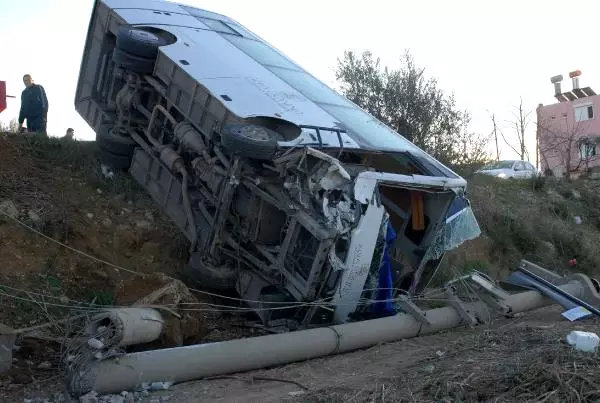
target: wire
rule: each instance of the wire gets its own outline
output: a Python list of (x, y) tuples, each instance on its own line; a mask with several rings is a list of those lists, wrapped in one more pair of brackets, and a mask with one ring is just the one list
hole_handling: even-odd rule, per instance
[[(273, 311), (314, 306), (326, 308), (337, 306), (353, 305), (355, 304), (327, 304), (314, 302), (310, 302), (297, 304), (289, 304), (280, 306), (260, 308), (244, 307), (237, 307), (228, 305), (205, 303), (200, 302), (198, 303), (187, 303), (158, 305), (152, 304), (141, 306), (140, 307), (159, 309), (168, 309), (174, 307), (179, 307), (179, 310), (187, 312), (226, 312), (233, 313), (263, 311)], [(82, 301), (68, 300), (74, 302), (73, 304), (61, 303), (44, 302), (45, 305), (68, 309), (74, 309), (94, 311), (100, 311), (108, 309), (131, 308), (131, 306), (103, 305), (91, 304)], [(6, 297), (32, 303), (36, 303), (36, 301), (29, 298), (20, 297), (6, 292), (1, 289), (4, 288), (19, 292), (56, 299), (61, 298), (23, 290), (12, 287), (0, 285), (0, 294)], [(398, 298), (383, 300), (359, 300), (357, 305), (366, 305), (381, 302), (395, 302), (401, 300)], [(419, 298), (418, 301), (446, 301), (449, 299), (433, 298)], [(208, 308), (181, 308), (181, 306), (192, 306), (195, 305), (202, 305), (210, 307)]]
[[(269, 308), (235, 307), (228, 305), (212, 304), (203, 302), (193, 303), (172, 304), (148, 306), (158, 309), (184, 305), (206, 305), (216, 309), (200, 308), (180, 308), (181, 310), (186, 311), (227, 312), (248, 312), (278, 310), (313, 306), (330, 308), (336, 306), (355, 305), (354, 303), (346, 304), (326, 304), (334, 297), (328, 297), (323, 299), (308, 302), (298, 301), (292, 301), (286, 302), (286, 305), (273, 307)], [(44, 234), (28, 225), (17, 218), (11, 216), (0, 209), (0, 214), (5, 216), (14, 221), (23, 227), (41, 237), (73, 252), (118, 270), (124, 271), (139, 276), (145, 276), (146, 274), (123, 267), (94, 256), (70, 246)], [(237, 301), (249, 304), (253, 303), (265, 305), (272, 304), (281, 304), (281, 302), (253, 300), (228, 296), (187, 287), (189, 290), (200, 294), (224, 299)], [(85, 302), (67, 299), (79, 305), (56, 304), (45, 303), (51, 306), (73, 309), (102, 310), (109, 308), (124, 308), (128, 306), (114, 306), (91, 304)], [(393, 299), (380, 300), (358, 299), (356, 306), (372, 304), (379, 302), (396, 302), (400, 300), (398, 297)], [(2, 287), (16, 291), (53, 299), (64, 300), (60, 297), (56, 297), (19, 289), (5, 285), (0, 285)], [(11, 295), (0, 291), (0, 295), (3, 295), (25, 301), (32, 302), (31, 299), (27, 299)], [(394, 291), (400, 291), (406, 294), (405, 290), (394, 288), (388, 288)], [(377, 290), (376, 288), (362, 290), (364, 291)], [(422, 297), (418, 300), (425, 300)], [(79, 306), (85, 304), (85, 307)]]
[(143, 275), (142, 273), (125, 268), (114, 264), (105, 260), (98, 258), (87, 253), (72, 247), (44, 234), (29, 226), (25, 223), (1, 210), (0, 209), (0, 214), (4, 215), (4, 216), (9, 218), (25, 228), (44, 238), (69, 250), (73, 252), (81, 255), (100, 263), (102, 263), (110, 267), (137, 275)]
[[(145, 276), (146, 274), (123, 267), (94, 256), (70, 246), (63, 243), (38, 231), (20, 220), (7, 214), (4, 211), (0, 210), (0, 214), (4, 215), (17, 223), (23, 227), (44, 238), (75, 253), (79, 254), (100, 263), (105, 264), (115, 269), (120, 270), (139, 276)], [(190, 291), (205, 295), (229, 300), (233, 300), (246, 303), (274, 304), (279, 304), (281, 302), (253, 300), (228, 296), (188, 287)], [(328, 297), (324, 299), (311, 302), (291, 301), (287, 304), (294, 305), (305, 306), (308, 304), (318, 305), (327, 300), (333, 299), (333, 297)], [(394, 291), (401, 291), (405, 293), (405, 291), (397, 288), (390, 288)], [(366, 289), (362, 291), (372, 291), (378, 289)], [(37, 294), (41, 296), (49, 297), (43, 294)], [(58, 297), (51, 297), (52, 298), (61, 299)], [(5, 286), (4, 287), (13, 289), (11, 287)], [(15, 289), (13, 290), (22, 291)]]
[[(56, 300), (64, 301), (66, 297), (62, 296), (60, 297), (22, 289), (3, 284), (0, 284), (0, 289), (7, 289), (18, 292)], [(286, 302), (286, 304), (293, 305), (321, 305), (328, 300), (332, 299), (332, 297), (322, 299), (308, 302), (296, 301), (292, 301)], [(218, 305), (206, 302), (186, 302), (188, 303), (169, 304), (161, 305), (168, 307), (183, 305), (212, 305), (216, 306)], [(394, 301), (398, 301), (402, 298), (398, 298), (382, 300), (359, 298), (359, 302), (363, 303), (365, 302), (370, 303)], [(90, 306), (106, 307), (108, 305), (96, 304), (91, 304), (87, 302), (66, 298), (67, 302), (73, 302), (79, 304), (87, 304)], [(234, 298), (244, 302), (257, 302), (265, 304), (281, 304), (281, 302), (265, 301), (256, 301), (236, 298)], [(405, 290), (394, 288), (372, 288), (362, 290), (365, 291), (390, 290), (406, 292)]]

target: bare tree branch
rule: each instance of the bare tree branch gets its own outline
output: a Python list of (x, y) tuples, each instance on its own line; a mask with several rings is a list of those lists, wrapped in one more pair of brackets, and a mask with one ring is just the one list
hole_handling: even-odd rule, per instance
[[(598, 155), (589, 155), (587, 145), (596, 144), (583, 136), (589, 124), (587, 121), (571, 121), (564, 115), (559, 123), (555, 121), (552, 125), (547, 119), (537, 123), (540, 129), (540, 142), (539, 151), (542, 158), (547, 169), (551, 169), (549, 158), (549, 154), (557, 155), (565, 169), (565, 177), (570, 180), (571, 173), (580, 170), (584, 163), (587, 169), (589, 162), (600, 159)], [(582, 145), (585, 145), (583, 149), (585, 155), (581, 155)], [(564, 120), (564, 127), (561, 126)]]

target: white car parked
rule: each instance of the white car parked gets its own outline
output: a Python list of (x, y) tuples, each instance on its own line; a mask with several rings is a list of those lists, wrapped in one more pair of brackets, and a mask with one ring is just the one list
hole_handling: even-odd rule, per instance
[(503, 179), (526, 179), (541, 175), (540, 172), (529, 162), (521, 160), (504, 160), (502, 161), (496, 161), (488, 164), (476, 172), (476, 174), (482, 174), (492, 176)]

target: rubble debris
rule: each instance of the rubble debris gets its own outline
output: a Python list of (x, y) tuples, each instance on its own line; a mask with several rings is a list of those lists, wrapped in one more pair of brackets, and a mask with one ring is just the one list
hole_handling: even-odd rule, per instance
[(171, 387), (173, 383), (172, 382), (168, 382), (163, 382), (142, 383), (141, 388), (143, 390), (154, 391), (167, 390)]
[(85, 395), (80, 396), (79, 401), (81, 403), (98, 403), (98, 393), (94, 391), (90, 391), (90, 392), (85, 394)]
[(104, 178), (109, 179), (109, 180), (114, 179), (114, 171), (109, 167), (104, 164), (102, 164), (100, 165), (102, 176), (103, 174)]
[[(167, 313), (163, 314), (164, 330), (160, 337), (155, 343), (162, 347), (170, 347), (181, 346), (187, 343), (199, 342), (209, 331), (206, 312), (189, 310), (190, 307), (198, 306), (199, 302), (182, 281), (170, 277), (162, 273), (154, 273), (130, 280), (122, 281), (116, 286), (115, 297), (117, 304), (122, 305), (143, 306), (156, 305), (169, 306), (172, 311), (176, 312), (178, 316)], [(182, 307), (189, 308), (185, 310), (178, 310)]]
[(152, 229), (152, 225), (149, 221), (145, 220), (140, 220), (136, 222), (136, 227), (139, 229), (145, 230), (149, 230)]
[[(92, 348), (99, 350), (103, 348), (105, 346), (103, 342), (95, 338), (90, 338), (89, 340), (88, 338), (87, 344)], [(104, 329), (99, 328), (98, 331), (100, 334)]]
[[(537, 267), (524, 260), (517, 269), (508, 277), (507, 282), (522, 287), (537, 290), (542, 294), (553, 300), (569, 310), (579, 307), (583, 307), (594, 314), (600, 317), (600, 310), (559, 287), (551, 281), (547, 280), (542, 276), (554, 273), (542, 269), (540, 274), (532, 272), (530, 269), (534, 269)], [(599, 295), (597, 292), (592, 292), (588, 296), (595, 298)], [(588, 279), (584, 281), (589, 281), (589, 285), (592, 285), (591, 279)], [(577, 279), (582, 279), (581, 275), (577, 275)]]
[(10, 200), (5, 200), (0, 202), (0, 213), (2, 213), (12, 218), (18, 218), (19, 214), (19, 212), (14, 203)]
[(41, 217), (36, 213), (35, 212), (30, 210), (29, 212), (28, 210), (28, 216), (30, 220), (36, 223), (41, 221)]

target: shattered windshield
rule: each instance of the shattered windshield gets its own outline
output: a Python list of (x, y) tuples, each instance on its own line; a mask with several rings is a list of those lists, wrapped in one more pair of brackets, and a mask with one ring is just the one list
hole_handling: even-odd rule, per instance
[(463, 242), (477, 238), (482, 233), (467, 198), (457, 197), (449, 208), (444, 225), (440, 229), (431, 243), (424, 258), (425, 261), (438, 259), (446, 252), (454, 249), (461, 245)]

